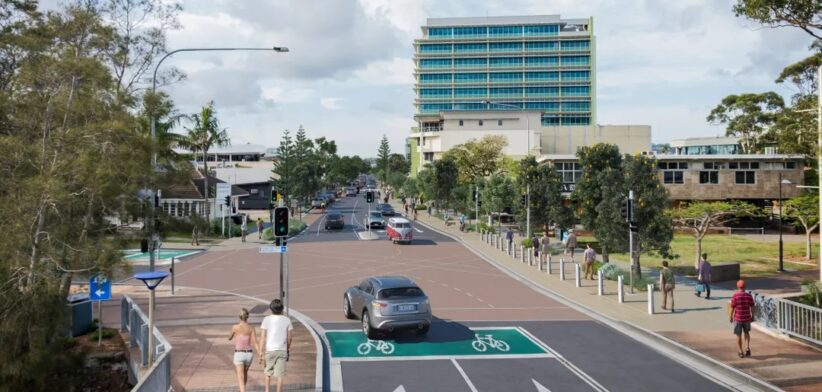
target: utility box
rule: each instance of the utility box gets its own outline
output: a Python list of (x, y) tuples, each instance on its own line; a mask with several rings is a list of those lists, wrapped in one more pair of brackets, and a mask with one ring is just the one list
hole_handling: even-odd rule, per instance
[(93, 320), (92, 302), (89, 299), (89, 293), (79, 293), (68, 296), (67, 299), (69, 310), (69, 327), (66, 331), (67, 336), (75, 337), (87, 333), (91, 328)]

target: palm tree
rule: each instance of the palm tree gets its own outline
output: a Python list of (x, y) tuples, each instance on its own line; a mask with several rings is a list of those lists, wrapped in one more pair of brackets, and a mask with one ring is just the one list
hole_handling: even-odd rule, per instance
[(190, 116), (194, 127), (186, 128), (187, 133), (185, 142), (182, 144), (193, 152), (196, 156), (197, 152), (201, 152), (203, 156), (204, 172), (204, 193), (206, 221), (210, 223), (208, 164), (207, 158), (209, 150), (214, 147), (220, 147), (228, 145), (230, 141), (225, 129), (221, 129), (216, 114), (213, 100), (209, 104), (201, 109), (200, 113), (196, 113)]

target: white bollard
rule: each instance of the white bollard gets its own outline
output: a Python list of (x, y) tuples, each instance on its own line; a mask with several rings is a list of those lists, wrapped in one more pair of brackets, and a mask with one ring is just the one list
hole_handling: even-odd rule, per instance
[(512, 254), (513, 251), (514, 253), (514, 248), (512, 243), (508, 243), (507, 248), (507, 253), (510, 257)]
[(579, 288), (580, 286), (581, 288), (581, 278), (580, 265), (576, 263), (574, 264), (575, 270), (575, 286)]
[(538, 257), (537, 265), (538, 267), (538, 271), (542, 271), (543, 267), (542, 265), (543, 265), (542, 261), (543, 255), (541, 251), (540, 250)]
[(550, 252), (547, 257), (547, 274), (550, 275), (552, 274), (552, 258)]
[(485, 241), (483, 240), (485, 240), (485, 232), (484, 230), (480, 230), (481, 240)]
[(525, 249), (523, 245), (521, 245), (520, 248), (521, 253), (520, 258), (522, 263), (525, 263)]
[(603, 297), (604, 293), (604, 284), (603, 280), (604, 280), (603, 274), (601, 270), (597, 270), (598, 282), (598, 295)]
[(648, 284), (647, 286), (648, 298), (648, 314), (653, 316), (654, 312), (654, 285), (652, 284)]
[(496, 238), (496, 248), (499, 249), (500, 249), (502, 241), (501, 240), (501, 236), (498, 235)]
[(560, 280), (564, 281), (565, 279), (565, 265), (564, 258), (561, 258), (560, 261), (559, 265), (560, 269)]
[(620, 303), (624, 303), (624, 295), (623, 280), (623, 276), (619, 274), (618, 279), (618, 302)]
[(530, 249), (529, 248), (528, 255), (528, 266), (532, 266), (533, 264), (533, 251)]

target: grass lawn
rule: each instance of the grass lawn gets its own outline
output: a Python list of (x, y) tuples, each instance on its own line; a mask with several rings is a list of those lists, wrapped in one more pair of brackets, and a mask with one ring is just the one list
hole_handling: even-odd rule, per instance
[[(708, 258), (713, 264), (729, 262), (740, 262), (741, 274), (745, 276), (762, 276), (775, 274), (778, 263), (778, 242), (762, 241), (756, 236), (748, 237), (722, 234), (706, 235), (702, 243), (702, 251), (708, 254)], [(818, 265), (816, 259), (804, 260), (805, 246), (804, 242), (784, 242), (784, 264), (786, 269), (795, 270), (804, 270), (815, 269)], [(695, 239), (692, 235), (682, 234), (676, 234), (671, 244), (673, 252), (680, 257), (669, 262), (674, 266), (693, 266), (695, 261), (696, 243)], [(657, 256), (642, 254), (640, 261), (643, 267), (661, 267), (662, 259)], [(627, 261), (628, 257), (627, 253), (610, 254), (616, 259)], [(817, 257), (819, 246), (818, 240), (814, 239), (813, 244), (813, 258)], [(580, 236), (579, 241), (593, 241), (594, 237)]]

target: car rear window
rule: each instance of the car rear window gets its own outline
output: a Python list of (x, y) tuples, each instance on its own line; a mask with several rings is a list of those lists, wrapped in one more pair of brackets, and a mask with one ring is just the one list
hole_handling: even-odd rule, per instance
[(342, 218), (341, 215), (335, 214), (329, 214), (328, 217), (329, 220), (338, 220)]
[(416, 287), (406, 287), (404, 288), (400, 288), (384, 289), (380, 291), (378, 295), (380, 299), (386, 299), (409, 298), (424, 296), (422, 290)]

